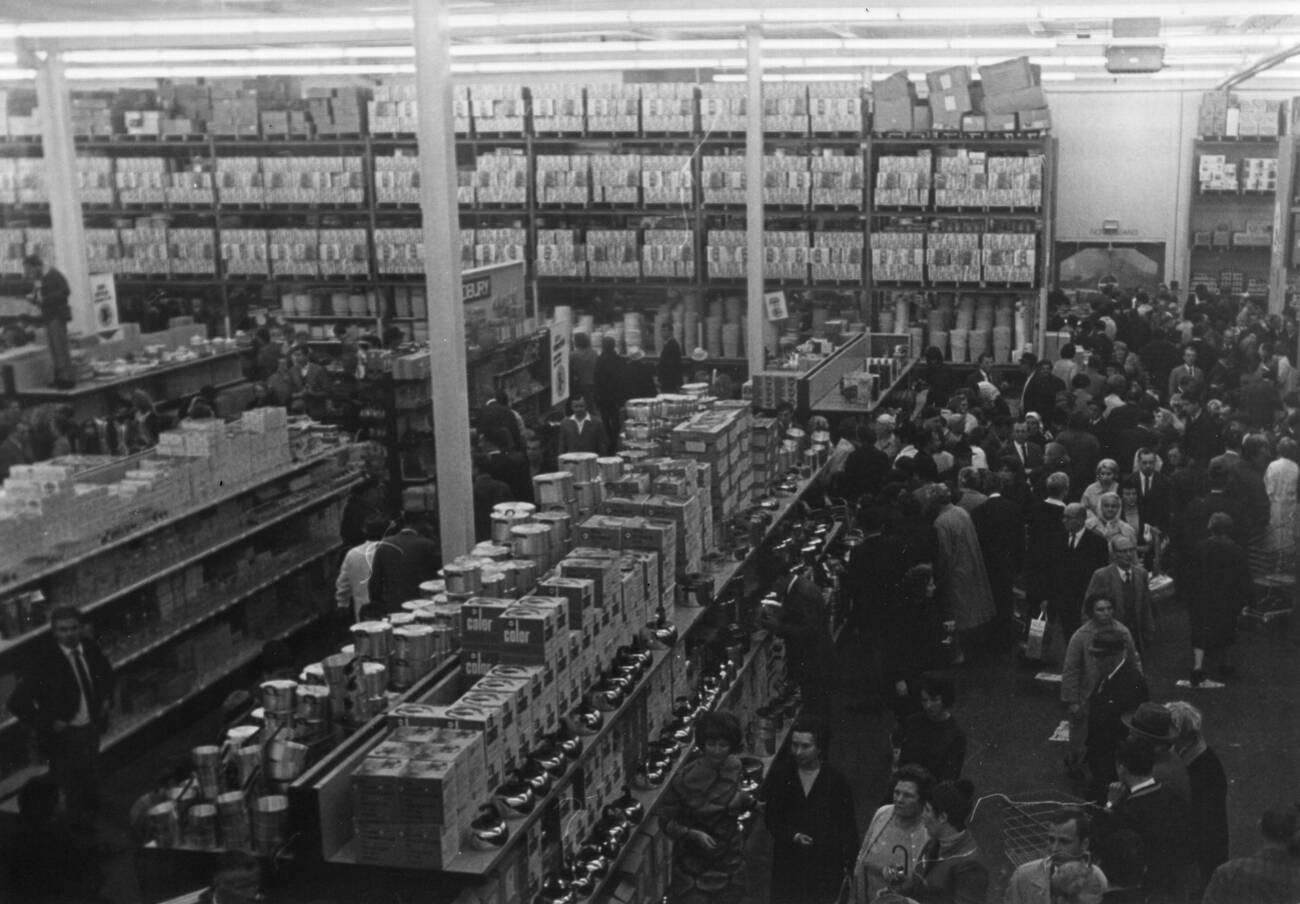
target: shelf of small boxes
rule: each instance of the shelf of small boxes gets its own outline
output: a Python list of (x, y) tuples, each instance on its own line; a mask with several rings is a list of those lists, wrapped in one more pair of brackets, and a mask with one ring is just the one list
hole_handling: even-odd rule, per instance
[(1227, 154), (1201, 154), (1198, 160), (1198, 191), (1201, 195), (1229, 197), (1245, 194), (1255, 194), (1262, 197), (1271, 195), (1276, 191), (1278, 174), (1276, 157), (1245, 157), (1236, 162), (1229, 162)]

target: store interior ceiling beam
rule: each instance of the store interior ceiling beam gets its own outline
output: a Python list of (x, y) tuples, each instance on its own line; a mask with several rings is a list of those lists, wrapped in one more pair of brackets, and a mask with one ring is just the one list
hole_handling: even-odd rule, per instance
[[(1292, 46), (1267, 56), (1244, 69), (1232, 75), (1216, 86), (1216, 90), (1226, 91), (1260, 74), (1272, 70), (1293, 57), (1300, 55), (1300, 42)], [(1300, 75), (1296, 79), (1300, 83)]]

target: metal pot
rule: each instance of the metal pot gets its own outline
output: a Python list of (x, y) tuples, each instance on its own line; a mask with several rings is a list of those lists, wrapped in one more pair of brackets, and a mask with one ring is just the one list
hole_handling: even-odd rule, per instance
[(471, 845), (478, 850), (492, 850), (502, 847), (509, 838), (509, 830), (501, 815), (494, 807), (486, 806), (481, 808), (480, 816), (473, 820), (471, 824)]
[(581, 754), (583, 747), (581, 738), (572, 734), (567, 728), (564, 728), (548, 737), (548, 741), (556, 746), (567, 760), (572, 761), (577, 759)]
[(574, 712), (572, 717), (578, 733), (594, 734), (600, 729), (604, 721), (604, 713), (589, 702), (584, 702)]
[(567, 768), (568, 761), (557, 746), (548, 742), (532, 754), (529, 762), (534, 762), (551, 775), (557, 777), (563, 774)]
[(542, 797), (551, 789), (553, 782), (552, 776), (535, 761), (530, 760), (520, 772), (520, 777), (528, 783), (537, 797)]
[(496, 801), (508, 817), (520, 818), (532, 812), (535, 805), (536, 797), (529, 783), (513, 776), (496, 791)]
[(645, 812), (643, 804), (633, 796), (630, 789), (624, 788), (624, 794), (612, 804), (619, 807), (628, 822), (632, 824), (638, 823), (644, 818)]

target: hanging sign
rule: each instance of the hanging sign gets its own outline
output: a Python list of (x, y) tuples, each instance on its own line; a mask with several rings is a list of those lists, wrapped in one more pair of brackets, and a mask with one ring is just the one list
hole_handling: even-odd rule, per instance
[(570, 349), (568, 331), (557, 326), (549, 332), (551, 385), (551, 405), (556, 406), (566, 401), (570, 394), (569, 376), (570, 360)]
[(789, 316), (786, 298), (783, 290), (774, 292), (764, 293), (763, 299), (767, 320), (773, 322), (783, 320)]

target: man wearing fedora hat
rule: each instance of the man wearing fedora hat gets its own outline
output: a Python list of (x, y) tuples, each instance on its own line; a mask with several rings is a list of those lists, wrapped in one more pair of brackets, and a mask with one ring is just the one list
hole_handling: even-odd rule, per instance
[(1149, 699), (1148, 685), (1141, 672), (1126, 654), (1128, 639), (1117, 627), (1099, 629), (1093, 636), (1089, 650), (1096, 657), (1100, 679), (1089, 698), (1084, 760), (1091, 773), (1090, 791), (1092, 799), (1103, 800), (1108, 786), (1116, 777), (1114, 762), (1115, 751), (1128, 732), (1124, 716), (1135, 711), (1138, 706)]
[(1131, 737), (1140, 738), (1151, 745), (1154, 756), (1154, 776), (1185, 803), (1190, 801), (1190, 784), (1186, 766), (1172, 750), (1172, 745), (1177, 737), (1177, 731), (1173, 724), (1172, 714), (1162, 705), (1152, 702), (1143, 702), (1132, 714), (1121, 717)]

